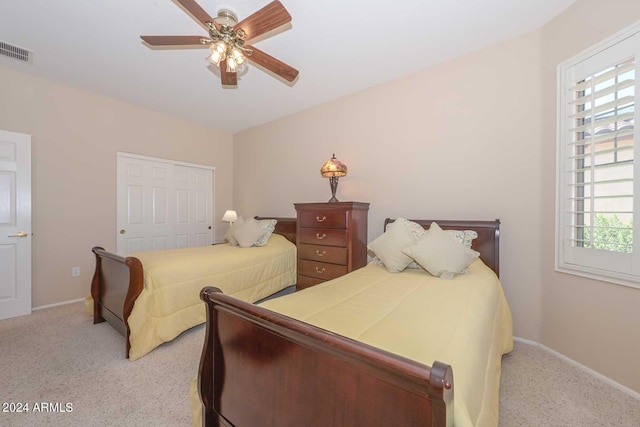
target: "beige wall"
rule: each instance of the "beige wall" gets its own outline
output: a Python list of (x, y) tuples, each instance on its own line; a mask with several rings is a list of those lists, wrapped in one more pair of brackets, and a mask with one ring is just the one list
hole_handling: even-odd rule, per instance
[(405, 78), (366, 90), (234, 136), (234, 199), (239, 213), (294, 216), (293, 202), (324, 201), (330, 197), (328, 182), (319, 175), (320, 166), (333, 152), (349, 166), (349, 176), (340, 180), (338, 199), (371, 202), (369, 240), (381, 234), (383, 217), (502, 219), (501, 277), (514, 317), (516, 336), (542, 343), (640, 393), (640, 339), (640, 290), (554, 272), (556, 65), (640, 18), (640, 2), (629, 0), (580, 0), (549, 25), (528, 35), (428, 69)]
[(633, 0), (581, 0), (542, 29), (543, 50), (542, 73), (543, 77), (543, 139), (541, 143), (543, 176), (542, 223), (547, 225), (542, 230), (542, 248), (543, 269), (542, 292), (542, 318), (541, 341), (549, 347), (587, 366), (640, 393), (640, 338), (640, 289), (626, 287), (554, 272), (554, 211), (555, 203), (556, 81), (557, 65), (612, 35), (629, 25), (640, 20), (640, 2)]
[(539, 148), (541, 112), (540, 41), (538, 32), (509, 42), (426, 70), (418, 73), (235, 135), (234, 158), (234, 197), (236, 209), (245, 216), (260, 214), (295, 216), (294, 202), (327, 201), (330, 197), (329, 182), (318, 174), (320, 167), (334, 152), (349, 168), (349, 175), (339, 181), (337, 199), (370, 202), (369, 241), (381, 234), (384, 217), (460, 219), (502, 219), (501, 277), (514, 314), (517, 336), (539, 340), (541, 263), (540, 241), (541, 215), (541, 152)]
[[(80, 298), (88, 295), (94, 264), (91, 247), (97, 245), (115, 251), (116, 233), (116, 152), (121, 151), (212, 166), (216, 167), (215, 221), (219, 241), (225, 231), (225, 223), (218, 221), (225, 209), (230, 209), (232, 200), (232, 135), (117, 101), (36, 78), (0, 67), (1, 92), (0, 97), (0, 129), (32, 135), (33, 266), (32, 301), (34, 307)], [(71, 277), (71, 269), (74, 265), (82, 268), (80, 277)]]

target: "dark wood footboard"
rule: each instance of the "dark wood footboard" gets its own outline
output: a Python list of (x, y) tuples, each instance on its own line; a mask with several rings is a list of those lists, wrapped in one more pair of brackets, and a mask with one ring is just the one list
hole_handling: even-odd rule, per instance
[(96, 257), (96, 268), (92, 282), (91, 291), (93, 302), (93, 308), (94, 324), (106, 321), (126, 337), (126, 357), (129, 358), (130, 342), (130, 331), (128, 319), (136, 299), (142, 291), (144, 284), (142, 264), (138, 258), (132, 257), (123, 257), (109, 252), (100, 247), (93, 247), (92, 251)]
[(313, 425), (322, 426), (453, 426), (453, 376), (451, 366), (437, 362), (430, 367), (335, 334), (222, 294), (217, 288), (208, 287), (202, 290), (201, 298), (207, 305), (207, 331), (198, 376), (198, 386), (203, 408), (203, 426), (272, 427)]

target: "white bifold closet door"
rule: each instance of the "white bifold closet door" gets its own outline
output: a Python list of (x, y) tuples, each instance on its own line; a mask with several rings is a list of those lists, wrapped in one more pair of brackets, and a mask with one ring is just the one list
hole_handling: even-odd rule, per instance
[(213, 243), (213, 210), (214, 168), (118, 152), (117, 162), (117, 253), (124, 256), (135, 252), (192, 247), (209, 245)]

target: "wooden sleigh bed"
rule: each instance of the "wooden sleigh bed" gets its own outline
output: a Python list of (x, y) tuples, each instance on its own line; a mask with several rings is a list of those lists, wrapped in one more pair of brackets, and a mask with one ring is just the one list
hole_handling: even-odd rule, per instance
[[(93, 247), (92, 251), (96, 258), (96, 266), (91, 285), (91, 296), (93, 307), (93, 324), (100, 323), (106, 321), (122, 334), (126, 340), (126, 358), (130, 357), (131, 344), (130, 337), (131, 333), (130, 318), (134, 305), (144, 289), (144, 268), (141, 260), (133, 256), (123, 257), (107, 251), (101, 247)], [(274, 234), (279, 234), (295, 245), (296, 223), (296, 218), (268, 218), (256, 217), (256, 219), (277, 219)], [(286, 286), (294, 284), (295, 279)], [(292, 275), (295, 278), (295, 266)]]
[[(454, 384), (452, 367), (444, 361), (432, 360), (430, 366), (309, 324), (261, 307), (244, 303), (221, 293), (219, 289), (208, 287), (202, 290), (201, 298), (207, 305), (206, 335), (197, 380), (192, 385), (191, 399), (195, 426), (199, 423), (199, 410), (202, 414), (202, 426), (275, 427), (310, 425), (335, 426), (453, 426)], [(502, 295), (502, 289), (497, 278), (499, 270), (499, 220), (491, 221), (436, 221), (443, 229), (474, 230), (478, 233), (472, 248), (479, 252), (485, 270), (489, 267)], [(424, 310), (441, 311), (441, 300), (425, 301)], [(432, 220), (411, 220), (428, 229)], [(510, 349), (513, 342), (504, 344), (499, 356)], [(460, 418), (455, 425), (479, 425), (483, 422), (468, 424)], [(289, 296), (271, 302), (303, 295), (307, 290)], [(361, 270), (384, 268), (370, 265)], [(327, 290), (332, 293), (330, 284), (323, 284)]]

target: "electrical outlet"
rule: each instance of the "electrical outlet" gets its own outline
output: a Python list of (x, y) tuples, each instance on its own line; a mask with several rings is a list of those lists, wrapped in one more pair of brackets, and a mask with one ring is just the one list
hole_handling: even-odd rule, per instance
[(76, 277), (80, 275), (80, 267), (73, 267), (72, 270), (72, 277)]

